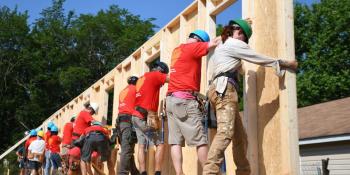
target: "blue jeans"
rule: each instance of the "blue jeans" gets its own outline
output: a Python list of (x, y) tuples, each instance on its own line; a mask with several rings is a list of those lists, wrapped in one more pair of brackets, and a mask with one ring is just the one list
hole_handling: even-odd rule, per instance
[(52, 174), (50, 172), (52, 164), (50, 158), (51, 152), (48, 150), (46, 150), (45, 155), (45, 165), (44, 174), (46, 175), (48, 175)]
[(50, 158), (53, 169), (59, 169), (57, 168), (62, 167), (61, 160), (61, 158), (59, 154), (57, 153), (51, 153)]

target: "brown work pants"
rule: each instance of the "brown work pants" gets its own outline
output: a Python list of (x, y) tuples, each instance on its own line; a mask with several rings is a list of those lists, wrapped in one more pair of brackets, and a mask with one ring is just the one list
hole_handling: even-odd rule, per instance
[(220, 166), (224, 159), (224, 152), (230, 143), (232, 142), (232, 150), (234, 162), (237, 168), (236, 171), (236, 175), (250, 175), (250, 169), (249, 162), (246, 156), (247, 152), (247, 135), (243, 126), (239, 113), (238, 97), (235, 89), (232, 85), (228, 83), (226, 90), (223, 96), (219, 96), (215, 89), (217, 88), (214, 84), (210, 86), (208, 97), (209, 95), (210, 102), (216, 112), (217, 122), (217, 132), (210, 147), (208, 155), (208, 159), (203, 169), (203, 175), (219, 174), (220, 170)]

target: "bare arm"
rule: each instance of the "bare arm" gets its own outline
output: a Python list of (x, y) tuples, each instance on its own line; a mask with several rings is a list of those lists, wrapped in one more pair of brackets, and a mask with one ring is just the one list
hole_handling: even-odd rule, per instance
[(212, 40), (208, 43), (208, 50), (212, 49), (219, 45), (221, 41), (221, 36), (220, 36), (218, 37), (217, 37)]
[(297, 70), (298, 64), (297, 60), (280, 60), (280, 63), (281, 67), (289, 68), (295, 71)]
[(169, 75), (167, 75), (166, 78), (165, 82), (168, 83), (169, 83), (170, 79)]

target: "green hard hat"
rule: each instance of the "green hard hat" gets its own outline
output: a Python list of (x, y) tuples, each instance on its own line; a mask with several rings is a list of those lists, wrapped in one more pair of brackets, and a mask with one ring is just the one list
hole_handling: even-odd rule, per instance
[(252, 29), (250, 25), (247, 21), (240, 19), (236, 19), (238, 20), (232, 20), (228, 23), (230, 24), (228, 25), (237, 24), (240, 26), (244, 33), (247, 38), (248, 41), (252, 34)]

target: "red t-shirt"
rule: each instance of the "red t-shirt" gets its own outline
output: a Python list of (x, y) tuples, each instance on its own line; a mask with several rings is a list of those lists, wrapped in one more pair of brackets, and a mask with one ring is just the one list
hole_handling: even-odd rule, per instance
[(73, 148), (69, 150), (68, 154), (71, 156), (72, 156), (77, 159), (80, 159), (81, 155), (81, 151), (79, 147), (73, 147)]
[(89, 133), (89, 132), (96, 131), (102, 132), (104, 135), (108, 136), (108, 133), (106, 129), (101, 126), (97, 125), (92, 125), (94, 126), (91, 126), (85, 129), (84, 132), (85, 135)]
[(185, 91), (194, 91), (198, 92), (200, 89), (201, 71), (201, 67), (202, 57), (208, 53), (208, 42), (196, 42), (194, 43), (182, 44), (178, 47), (174, 49), (172, 55), (171, 59), (170, 74), (170, 81), (168, 87), (168, 92)]
[[(81, 135), (88, 126), (89, 128), (91, 121), (93, 121), (94, 120), (90, 113), (86, 111), (85, 112), (84, 110), (80, 112), (76, 120), (75, 121), (75, 125), (73, 129), (73, 132)], [(78, 137), (73, 135), (72, 137), (73, 139), (77, 139)]]
[(56, 135), (52, 135), (49, 139), (49, 150), (53, 153), (59, 153), (60, 151), (61, 138), (60, 137)]
[(49, 149), (49, 144), (48, 143), (50, 136), (51, 138), (51, 133), (49, 130), (45, 133), (44, 138), (44, 140), (46, 145), (45, 148), (48, 149)]
[(136, 92), (136, 88), (135, 85), (129, 85), (121, 91), (119, 95), (119, 106), (118, 108), (119, 114), (127, 114), (132, 115), (134, 111), (135, 105)]
[[(159, 97), (159, 92), (161, 87), (166, 81), (166, 79), (167, 75), (162, 73), (158, 71), (151, 71), (153, 72), (148, 72), (143, 75), (137, 82), (136, 87), (136, 99), (135, 106), (139, 106), (147, 110), (153, 111), (157, 111), (158, 109)], [(137, 111), (135, 110), (133, 114), (134, 115), (140, 118), (143, 118), (141, 114)]]
[(69, 123), (66, 123), (64, 127), (63, 134), (62, 143), (65, 144), (70, 145), (72, 141), (73, 124), (72, 122), (71, 122), (67, 122)]

